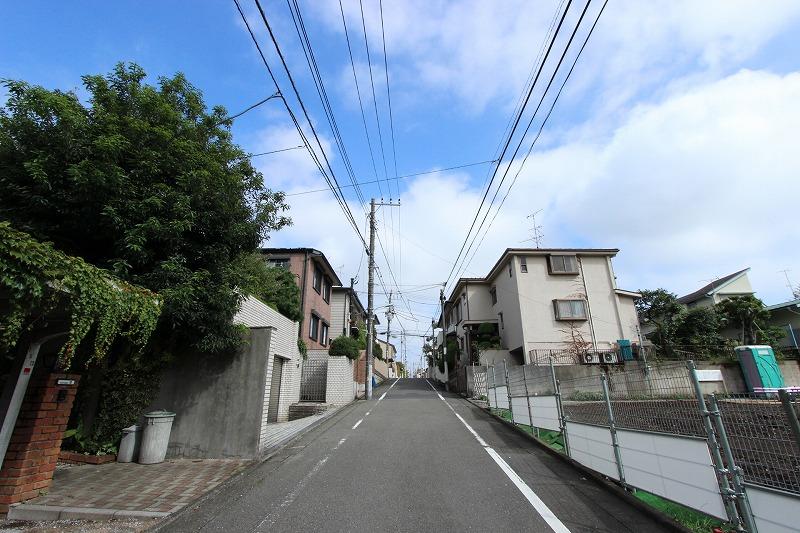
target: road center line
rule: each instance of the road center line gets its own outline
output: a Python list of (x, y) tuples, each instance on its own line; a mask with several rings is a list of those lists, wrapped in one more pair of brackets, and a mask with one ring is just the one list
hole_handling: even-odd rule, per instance
[(360, 418), (352, 428), (354, 431), (363, 421), (363, 417), (361, 420)]
[(429, 380), (425, 379), (437, 395), (448, 407), (475, 438), (478, 442), (529, 502), (536, 511), (545, 521), (555, 533), (570, 533), (570, 531), (525, 482), (496, 451), (487, 444), (477, 433), (453, 408), (438, 392)]

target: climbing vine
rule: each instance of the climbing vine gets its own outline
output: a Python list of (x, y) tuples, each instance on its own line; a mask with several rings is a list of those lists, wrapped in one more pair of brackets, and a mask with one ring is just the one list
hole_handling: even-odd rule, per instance
[(8, 222), (0, 222), (0, 293), (8, 302), (9, 311), (0, 316), (0, 348), (7, 349), (14, 345), (21, 334), (32, 325), (33, 314), (42, 314), (61, 305), (67, 310), (70, 322), (68, 338), (61, 351), (61, 362), (65, 369), (69, 367), (76, 349), (94, 327), (91, 361), (104, 358), (113, 340), (123, 334), (138, 348), (143, 348), (155, 328), (161, 309), (161, 303), (155, 293), (119, 280), (106, 271), (88, 264), (80, 258), (69, 256), (44, 243), (38, 242), (29, 235), (14, 229)]

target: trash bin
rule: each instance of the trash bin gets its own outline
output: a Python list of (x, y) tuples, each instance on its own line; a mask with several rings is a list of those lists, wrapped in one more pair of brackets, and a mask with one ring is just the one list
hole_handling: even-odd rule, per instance
[(144, 415), (145, 421), (140, 451), (138, 461), (139, 464), (153, 464), (163, 462), (167, 451), (172, 424), (175, 417), (175, 413), (162, 410), (148, 413)]
[(123, 435), (121, 440), (117, 457), (117, 462), (126, 463), (134, 461), (138, 457), (141, 441), (141, 427), (137, 425), (133, 425), (122, 430)]

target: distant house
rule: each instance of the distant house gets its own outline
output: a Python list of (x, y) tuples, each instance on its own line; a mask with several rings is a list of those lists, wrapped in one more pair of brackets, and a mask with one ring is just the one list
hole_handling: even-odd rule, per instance
[(779, 347), (784, 348), (789, 348), (800, 352), (800, 298), (766, 307), (770, 314), (770, 324), (781, 328), (785, 331), (785, 335), (782, 340)]
[(359, 335), (359, 329), (365, 326), (367, 319), (367, 314), (355, 290), (348, 287), (334, 287), (332, 295), (331, 306), (331, 338), (335, 338), (342, 335), (356, 337)]
[(706, 307), (715, 305), (719, 303), (723, 300), (735, 296), (750, 296), (754, 294), (753, 290), (748, 277), (749, 267), (712, 281), (699, 289), (691, 293), (678, 298), (679, 302), (688, 308), (697, 307)]
[(247, 327), (246, 343), (235, 352), (224, 354), (197, 354), (181, 357), (162, 374), (158, 396), (150, 407), (176, 412), (176, 416), (170, 437), (168, 453), (172, 457), (203, 458), (257, 457), (263, 450), (269, 425), (287, 420), (290, 406), (298, 401), (300, 388), (301, 358), (297, 344), (298, 324), (255, 298), (247, 296), (234, 318), (234, 323)]
[(622, 342), (638, 344), (638, 318), (633, 304), (639, 293), (618, 289), (611, 259), (619, 252), (615, 249), (529, 249), (506, 249), (485, 278), (463, 278), (458, 281), (445, 304), (443, 322), (448, 341), (456, 343), (460, 356), (457, 366), (478, 362), (473, 343), (482, 332), (499, 339), (499, 351), (510, 364), (541, 362), (539, 358), (553, 350), (612, 349)]
[(294, 274), (301, 293), (301, 309), (303, 316), (301, 324), (301, 337), (310, 350), (327, 350), (331, 339), (339, 335), (331, 333), (331, 300), (334, 286), (341, 286), (341, 281), (323, 253), (313, 248), (265, 248), (260, 251), (271, 266), (288, 269)]

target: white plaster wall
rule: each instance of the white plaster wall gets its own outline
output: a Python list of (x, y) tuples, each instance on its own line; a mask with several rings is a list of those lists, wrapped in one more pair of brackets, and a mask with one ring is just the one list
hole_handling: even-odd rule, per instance
[(493, 310), (489, 290), (491, 285), (484, 283), (468, 283), (467, 288), (467, 304), (466, 318), (469, 320), (497, 320), (497, 315)]
[(346, 325), (349, 324), (349, 297), (346, 291), (342, 290), (338, 290), (334, 288), (331, 295), (331, 318), (329, 335), (331, 340), (348, 333), (345, 330)]
[(530, 274), (520, 274), (518, 264), (518, 258), (512, 256), (511, 260), (513, 265), (512, 276), (509, 276), (507, 263), (502, 267), (491, 281), (490, 288), (495, 286), (497, 295), (497, 304), (491, 307), (494, 318), (499, 318), (499, 313), (503, 312), (503, 325), (499, 331), (504, 346), (510, 350), (513, 350), (520, 347), (524, 347), (525, 339), (523, 332), (523, 318), (520, 312), (520, 293), (518, 289), (518, 277)]
[(639, 337), (637, 332), (638, 318), (634, 303), (635, 299), (629, 296), (617, 295), (621, 323), (624, 336), (619, 339), (627, 339), (638, 344), (639, 341)]

